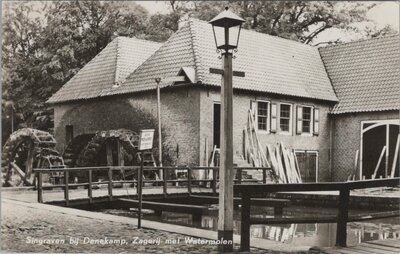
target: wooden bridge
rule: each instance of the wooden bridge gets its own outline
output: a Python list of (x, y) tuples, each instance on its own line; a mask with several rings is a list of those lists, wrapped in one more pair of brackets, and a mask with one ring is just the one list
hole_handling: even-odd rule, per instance
[[(241, 205), (241, 251), (250, 251), (250, 226), (254, 224), (277, 224), (300, 223), (337, 223), (336, 245), (345, 247), (347, 235), (346, 228), (347, 222), (368, 220), (380, 218), (399, 216), (400, 210), (388, 211), (364, 215), (348, 216), (350, 190), (380, 187), (391, 187), (400, 185), (400, 178), (369, 180), (350, 182), (337, 182), (282, 184), (266, 184), (266, 177), (268, 168), (252, 168), (236, 167), (237, 171), (234, 188), (235, 199), (234, 206)], [(166, 211), (190, 213), (195, 221), (201, 220), (201, 215), (209, 214), (209, 204), (218, 204), (217, 190), (218, 176), (218, 167), (145, 167), (143, 171), (163, 171), (163, 175), (167, 177), (167, 170), (182, 170), (187, 172), (187, 179), (181, 179), (143, 180), (142, 183), (162, 184), (162, 195), (152, 200), (146, 200), (142, 202), (143, 207), (157, 212)], [(138, 187), (138, 179), (126, 180), (113, 180), (114, 171), (123, 172), (129, 170), (139, 171), (139, 167), (127, 166), (123, 167), (100, 167), (78, 168), (48, 169), (33, 169), (37, 176), (37, 198), (39, 203), (43, 203), (43, 173), (64, 172), (64, 184), (52, 186), (52, 188), (62, 188), (64, 192), (64, 200), (56, 203), (62, 203), (66, 206), (70, 206), (69, 189), (73, 187), (84, 186), (87, 190), (87, 199), (78, 201), (90, 205), (99, 202), (107, 202), (117, 204), (123, 207), (138, 207), (138, 201), (127, 197), (113, 196), (113, 184), (120, 184), (133, 183)], [(290, 200), (265, 198), (269, 193), (284, 192), (305, 192), (308, 191), (340, 191), (337, 216), (311, 217), (282, 218), (283, 209), (289, 204)], [(263, 184), (252, 184), (244, 183), (240, 176), (242, 170), (263, 170)], [(251, 218), (250, 213), (250, 206), (261, 206), (274, 207), (275, 214), (274, 218)], [(183, 198), (174, 196), (168, 190), (168, 183), (185, 183), (187, 190), (184, 204), (178, 201)], [(74, 171), (87, 172), (88, 183), (68, 183), (69, 173)], [(99, 184), (107, 184), (108, 196), (96, 201), (93, 197), (93, 187)], [(194, 170), (212, 170), (212, 178), (201, 180), (192, 179), (191, 175)], [(201, 182), (210, 184), (209, 195), (193, 193), (193, 185)], [(93, 182), (93, 172), (102, 172), (107, 172), (108, 181), (98, 182)]]

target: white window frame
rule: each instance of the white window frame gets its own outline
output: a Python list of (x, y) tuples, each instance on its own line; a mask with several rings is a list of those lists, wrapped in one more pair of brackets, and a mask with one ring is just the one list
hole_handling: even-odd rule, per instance
[[(288, 135), (292, 135), (293, 127), (293, 104), (287, 103), (279, 103), (279, 108), (278, 115), (279, 113), (277, 126), (278, 132), (279, 134)], [(281, 105), (285, 105), (290, 106), (289, 126), (289, 131), (282, 131), (281, 128)]]
[(304, 113), (304, 108), (310, 108), (310, 117), (311, 115), (310, 122), (310, 130), (309, 132), (305, 132), (303, 131), (304, 123), (304, 119), (302, 115), (302, 131), (301, 135), (304, 136), (313, 136), (314, 126), (314, 106), (304, 105), (298, 105), (301, 106), (303, 108), (302, 111), (303, 115)]
[[(256, 100), (255, 118), (255, 121), (257, 129), (260, 133), (270, 133), (270, 122), (271, 114), (270, 109), (271, 105), (270, 101), (264, 100)], [(263, 103), (267, 103), (267, 121), (266, 125), (267, 129), (259, 129), (258, 120), (258, 114), (259, 102)]]
[[(318, 182), (319, 176), (319, 151), (317, 150), (304, 150), (298, 149), (300, 150), (295, 149), (294, 151), (295, 155), (297, 153), (312, 153), (316, 154), (316, 167), (315, 171), (316, 175), (316, 182)], [(297, 157), (296, 158), (297, 160)]]

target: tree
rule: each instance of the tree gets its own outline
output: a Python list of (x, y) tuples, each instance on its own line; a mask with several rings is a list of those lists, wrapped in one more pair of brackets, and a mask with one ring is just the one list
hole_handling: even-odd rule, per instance
[[(148, 14), (147, 10), (133, 2), (83, 1), (61, 1), (49, 2), (40, 4), (26, 1), (27, 2), (12, 2), (6, 3), (3, 21), (3, 54), (2, 58), (3, 80), (3, 101), (12, 101), (18, 114), (23, 116), (23, 126), (49, 130), (52, 126), (53, 111), (44, 102), (74, 75), (89, 61), (103, 49), (114, 37), (119, 35), (145, 37)], [(38, 18), (38, 13), (45, 14), (43, 19)]]
[[(245, 21), (244, 28), (301, 42), (307, 44), (313, 44), (315, 38), (323, 32), (333, 28), (352, 30), (357, 29), (352, 25), (367, 20), (366, 13), (377, 4), (373, 3), (361, 3), (359, 2), (347, 3), (332, 1), (230, 1), (219, 1), (217, 2), (205, 1), (194, 2), (194, 8), (191, 10), (192, 16), (208, 21), (220, 12), (225, 6), (229, 6), (233, 12), (238, 13)], [(376, 28), (368, 34), (381, 34), (379, 29)], [(387, 29), (386, 32), (391, 32)]]

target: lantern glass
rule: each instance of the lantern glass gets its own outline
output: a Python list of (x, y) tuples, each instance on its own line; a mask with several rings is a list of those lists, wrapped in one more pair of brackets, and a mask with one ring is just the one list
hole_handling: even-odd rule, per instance
[(227, 29), (228, 35), (228, 41), (226, 41), (225, 34), (225, 28), (223, 27), (217, 26), (213, 26), (214, 37), (217, 49), (226, 49), (230, 50), (234, 49), (238, 47), (239, 38), (241, 26), (234, 27), (230, 28)]

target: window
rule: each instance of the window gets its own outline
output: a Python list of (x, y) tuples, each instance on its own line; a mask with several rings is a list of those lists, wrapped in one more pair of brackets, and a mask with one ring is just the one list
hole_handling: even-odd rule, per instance
[(311, 124), (312, 118), (311, 112), (312, 114), (312, 108), (310, 107), (303, 107), (302, 118), (302, 132), (305, 133), (311, 133)]
[(280, 116), (279, 123), (280, 131), (283, 132), (290, 132), (291, 128), (291, 105), (289, 104), (280, 104)]
[(269, 104), (268, 102), (258, 101), (257, 104), (257, 125), (259, 130), (263, 130), (267, 131), (268, 129), (268, 108)]

